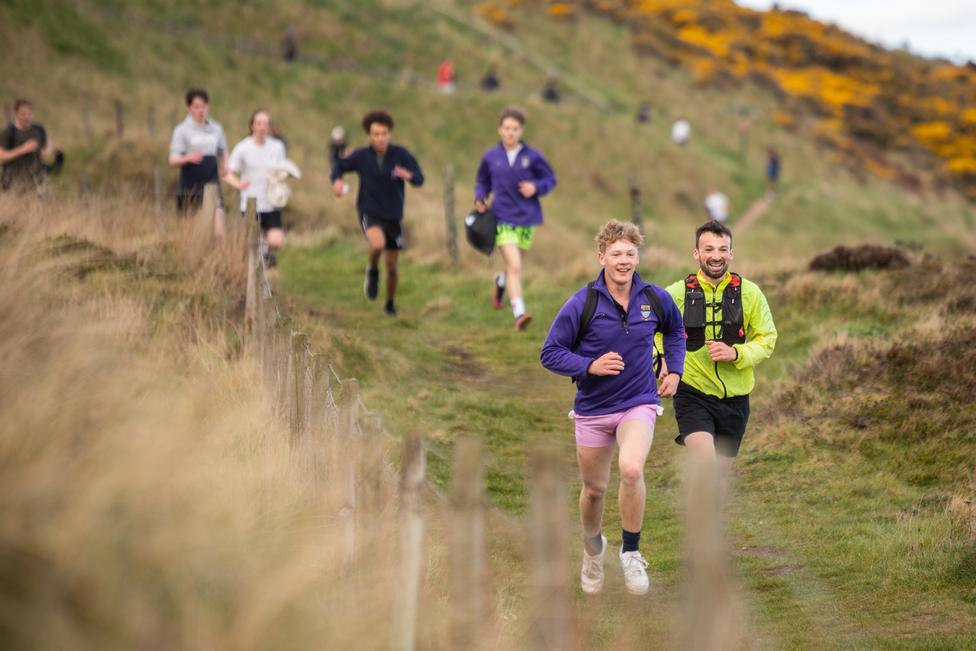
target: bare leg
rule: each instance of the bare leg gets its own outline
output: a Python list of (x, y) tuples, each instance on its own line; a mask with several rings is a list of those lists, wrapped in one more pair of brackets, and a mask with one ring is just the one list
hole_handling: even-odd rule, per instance
[(273, 228), (266, 231), (265, 236), (268, 248), (273, 251), (281, 248), (283, 244), (284, 238), (283, 229)]
[(393, 301), (396, 293), (398, 282), (398, 250), (387, 250), (385, 253), (385, 261), (387, 272), (387, 286), (386, 288), (388, 301)]
[(511, 301), (522, 297), (522, 253), (517, 244), (507, 244), (498, 248), (505, 265), (505, 288), (508, 293)]
[(378, 263), (385, 246), (385, 236), (381, 228), (377, 226), (373, 226), (365, 230), (365, 236), (368, 247), (368, 252), (369, 268), (373, 269), (377, 268)]
[(579, 500), (580, 515), (585, 539), (594, 538), (601, 530), (601, 525), (605, 501), (605, 495), (609, 480), (611, 464), (615, 445), (597, 448), (577, 446), (577, 457), (581, 478), (583, 483)]
[(653, 439), (653, 431), (647, 422), (635, 419), (622, 422), (617, 431), (617, 440), (620, 447), (618, 462), (620, 474), (620, 484), (618, 496), (622, 525), (626, 531), (639, 532), (642, 527), (646, 493), (643, 470)]

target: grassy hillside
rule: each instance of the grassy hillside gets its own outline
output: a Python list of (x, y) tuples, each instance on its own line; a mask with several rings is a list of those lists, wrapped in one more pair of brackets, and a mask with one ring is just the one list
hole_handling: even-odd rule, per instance
[[(485, 440), (488, 496), (497, 507), (490, 524), (494, 601), (505, 643), (519, 647), (517, 620), (524, 616), (526, 475), (528, 446), (545, 440), (563, 450), (567, 481), (574, 477), (568, 380), (547, 374), (536, 362), (545, 328), (567, 295), (595, 273), (592, 234), (608, 217), (628, 215), (627, 182), (634, 175), (643, 189), (649, 234), (640, 273), (657, 283), (667, 283), (692, 270), (691, 233), (703, 219), (702, 198), (714, 187), (727, 192), (738, 216), (763, 192), (762, 151), (773, 143), (784, 158), (784, 177), (778, 198), (736, 246), (736, 267), (766, 289), (781, 336), (775, 356), (759, 370), (753, 418), (738, 467), (731, 533), (746, 626), (757, 648), (969, 648), (976, 645), (976, 537), (971, 360), (964, 347), (973, 328), (969, 253), (975, 244), (972, 206), (951, 191), (912, 194), (876, 176), (854, 177), (829, 151), (776, 124), (777, 98), (749, 82), (727, 89), (696, 85), (693, 74), (630, 49), (630, 27), (586, 12), (570, 23), (552, 20), (537, 6), (508, 9), (520, 26), (513, 32), (496, 32), (464, 4), (377, 1), (279, 3), (273, 13), (260, 3), (212, 2), (204, 9), (185, 3), (7, 3), (0, 7), (0, 34), (21, 44), (0, 65), (0, 95), (34, 97), (37, 117), (66, 148), (71, 162), (58, 190), (68, 196), (88, 177), (95, 188), (147, 199), (154, 165), (164, 163), (171, 123), (182, 117), (181, 94), (190, 83), (209, 87), (213, 113), (236, 142), (253, 107), (269, 106), (289, 140), (291, 155), (307, 172), (285, 216), (291, 227), (277, 286), (289, 311), (345, 375), (361, 379), (365, 401), (394, 433), (420, 432), (430, 443), (431, 480), (441, 488), (448, 486), (451, 443), (465, 433)], [(510, 314), (489, 307), (489, 279), (497, 265), (465, 247), (457, 269), (445, 257), (442, 201), (444, 164), (456, 166), (458, 213), (469, 203), (471, 182), (481, 151), (495, 142), (495, 115), (509, 102), (528, 106), (527, 140), (547, 152), (560, 183), (545, 203), (547, 222), (527, 263), (527, 297), (536, 321), (524, 336), (512, 332)], [(407, 190), (408, 250), (402, 271), (401, 318), (389, 320), (360, 293), (364, 254), (351, 201), (328, 195), (324, 149), (330, 127), (341, 122), (351, 134), (365, 109), (388, 106), (397, 117), (396, 139), (414, 150), (430, 178), (424, 188)], [(592, 603), (577, 595), (573, 606), (588, 648), (616, 648), (642, 640), (673, 640), (682, 576), (681, 458), (669, 409), (659, 428), (648, 465), (648, 510), (645, 527), (653, 590), (646, 601), (626, 599), (612, 570), (606, 595)], [(898, 240), (922, 246), (910, 270), (849, 275), (813, 274), (803, 270), (811, 255), (834, 244)], [(501, 65), (503, 90), (490, 96), (463, 85), (453, 97), (437, 93), (432, 78), (439, 61), (451, 55), (463, 83), (475, 80), (493, 60)], [(221, 306), (208, 314), (218, 322), (235, 319), (227, 286), (213, 280), (153, 311), (162, 318), (198, 303)], [(269, 55), (290, 23), (303, 27), (302, 60), (290, 66)], [(536, 94), (549, 68), (560, 71), (571, 90), (558, 107), (541, 103)], [(670, 122), (680, 116), (692, 121), (695, 136), (685, 149), (669, 143)], [(444, 571), (434, 562), (424, 584), (434, 617), (445, 605), (437, 587)], [(742, 106), (750, 108), (754, 123), (743, 151), (736, 125)], [(126, 136), (112, 136), (114, 97), (126, 106)], [(633, 107), (647, 99), (656, 108), (650, 125), (635, 125)], [(165, 271), (153, 269), (126, 287), (149, 292)], [(610, 505), (605, 526), (616, 544), (617, 515)], [(296, 601), (291, 616), (318, 632)], [(425, 641), (443, 644), (435, 624), (428, 623)], [(88, 103), (93, 134), (87, 136), (83, 107)], [(244, 428), (242, 446), (262, 435)], [(579, 551), (574, 547), (568, 573), (576, 572)]]

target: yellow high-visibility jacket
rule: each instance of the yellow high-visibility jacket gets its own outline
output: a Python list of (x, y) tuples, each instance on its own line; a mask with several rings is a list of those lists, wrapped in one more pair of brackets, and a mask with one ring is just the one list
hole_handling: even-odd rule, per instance
[[(729, 362), (714, 362), (710, 358), (707, 346), (686, 353), (684, 372), (681, 381), (707, 394), (721, 398), (746, 395), (751, 392), (755, 384), (753, 368), (772, 355), (778, 335), (766, 298), (755, 283), (742, 278), (741, 288), (744, 328), (746, 335), (745, 343), (733, 345), (739, 355), (736, 360)], [(732, 275), (728, 273), (718, 286), (711, 285), (699, 270), (698, 279), (705, 294), (706, 307), (705, 322), (720, 322), (723, 291), (730, 281)], [(685, 297), (685, 282), (683, 278), (666, 288), (683, 314)], [(720, 340), (716, 326), (706, 325), (705, 340)]]

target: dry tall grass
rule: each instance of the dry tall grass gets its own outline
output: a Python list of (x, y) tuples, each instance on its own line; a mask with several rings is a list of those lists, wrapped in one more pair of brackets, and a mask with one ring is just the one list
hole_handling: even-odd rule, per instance
[(199, 259), (187, 253), (192, 224), (156, 217), (128, 200), (99, 200), (86, 207), (48, 202), (25, 206), (10, 196), (0, 197), (0, 374), (0, 604), (0, 646), (13, 649), (158, 648), (206, 649), (386, 647), (391, 593), (392, 554), (373, 542), (392, 537), (393, 522), (366, 514), (362, 550), (377, 550), (359, 563), (353, 583), (335, 558), (333, 534), (338, 505), (327, 483), (308, 481), (289, 454), (288, 435), (276, 419), (253, 364), (239, 354), (240, 338), (234, 326), (243, 268), (241, 249), (217, 246)]

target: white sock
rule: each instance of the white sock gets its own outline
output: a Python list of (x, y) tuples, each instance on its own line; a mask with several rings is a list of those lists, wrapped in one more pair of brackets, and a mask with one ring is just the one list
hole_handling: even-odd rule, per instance
[(500, 272), (496, 274), (495, 281), (497, 287), (504, 288), (505, 286), (505, 274), (502, 272)]
[(521, 316), (526, 312), (523, 298), (520, 297), (511, 299), (511, 304), (514, 317), (517, 319)]

